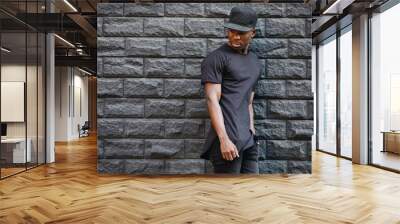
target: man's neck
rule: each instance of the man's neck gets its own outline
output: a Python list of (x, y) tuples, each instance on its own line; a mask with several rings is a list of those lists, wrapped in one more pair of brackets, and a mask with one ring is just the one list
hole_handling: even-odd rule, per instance
[(232, 48), (234, 50), (240, 54), (245, 55), (247, 55), (248, 54), (249, 44), (244, 48), (242, 49), (240, 49), (232, 47), (230, 43), (228, 43), (228, 46)]

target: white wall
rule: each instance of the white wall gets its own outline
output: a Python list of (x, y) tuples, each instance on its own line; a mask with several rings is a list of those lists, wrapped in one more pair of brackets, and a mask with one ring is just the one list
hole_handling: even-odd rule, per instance
[(67, 141), (79, 138), (78, 128), (78, 124), (82, 126), (88, 119), (88, 78), (81, 72), (78, 69), (70, 67), (56, 67), (56, 80), (55, 87), (56, 85), (55, 98), (55, 125), (56, 129), (55, 136), (55, 141)]

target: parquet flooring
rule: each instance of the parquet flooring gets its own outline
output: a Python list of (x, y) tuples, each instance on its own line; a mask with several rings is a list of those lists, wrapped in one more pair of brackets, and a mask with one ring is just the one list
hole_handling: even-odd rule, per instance
[(66, 144), (57, 144), (56, 163), (40, 167), (4, 180), (0, 181), (0, 223), (175, 223), (321, 223), (400, 223), (400, 175), (368, 166), (353, 165), (351, 162), (318, 152), (313, 152), (313, 175), (207, 176), (159, 176), (97, 175), (96, 170), (96, 144), (94, 136), (77, 141)]

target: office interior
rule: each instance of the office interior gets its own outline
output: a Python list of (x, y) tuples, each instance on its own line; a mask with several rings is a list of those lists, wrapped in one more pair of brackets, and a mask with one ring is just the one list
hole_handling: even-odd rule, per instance
[[(96, 133), (96, 69), (95, 34), (87, 35), (88, 29), (96, 27), (95, 7), (96, 3), (84, 2), (74, 6), (61, 1), (31, 0), (6, 0), (0, 2), (0, 36), (1, 54), (0, 58), (1, 104), (0, 108), (1, 112), (0, 179), (6, 178), (44, 164), (56, 162), (54, 149), (56, 144), (65, 144)], [(76, 14), (78, 8), (82, 13)]]
[(400, 18), (400, 6), (399, 1), (369, 1), (365, 2), (357, 1), (317, 1), (318, 7), (325, 8), (320, 17), (313, 21), (313, 81), (315, 97), (315, 112), (316, 116), (314, 128), (313, 146), (316, 150), (353, 161), (354, 163), (370, 165), (396, 172), (400, 172), (400, 102), (398, 98), (400, 91), (400, 67), (396, 55), (400, 48), (399, 40), (400, 36), (399, 30), (395, 28)]

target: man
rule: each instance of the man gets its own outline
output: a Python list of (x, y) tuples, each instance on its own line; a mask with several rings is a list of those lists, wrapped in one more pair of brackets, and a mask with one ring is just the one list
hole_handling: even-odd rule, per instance
[(206, 99), (212, 127), (208, 133), (202, 158), (211, 160), (215, 173), (229, 173), (233, 174), (244, 173), (249, 173), (258, 174), (258, 149), (254, 141), (255, 131), (253, 120), (253, 108), (252, 103), (254, 95), (254, 89), (261, 72), (261, 66), (257, 56), (249, 50), (249, 45), (252, 39), (255, 35), (255, 29), (257, 21), (256, 11), (248, 7), (234, 7), (230, 13), (229, 21), (223, 25), (227, 28), (228, 36), (228, 42), (209, 54), (203, 61), (201, 67), (201, 82), (204, 86)]

